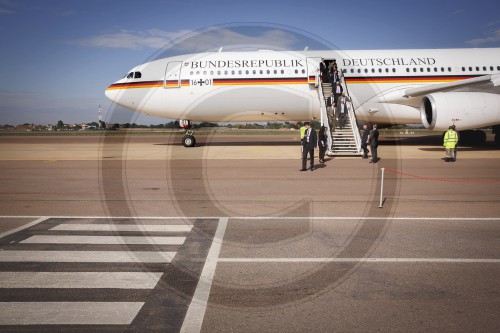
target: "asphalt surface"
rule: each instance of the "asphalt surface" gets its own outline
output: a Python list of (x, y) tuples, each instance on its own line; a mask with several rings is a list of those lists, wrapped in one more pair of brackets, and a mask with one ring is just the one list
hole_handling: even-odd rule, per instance
[[(500, 331), (500, 151), (490, 145), (480, 148), (460, 147), (458, 162), (445, 164), (438, 137), (382, 136), (377, 165), (355, 157), (334, 157), (311, 172), (300, 172), (300, 148), (294, 135), (264, 136), (214, 136), (199, 136), (199, 146), (188, 150), (178, 144), (179, 137), (141, 136), (105, 137), (0, 137), (0, 331), (56, 331), (269, 332), (391, 332), (445, 332), (468, 331), (495, 332)], [(380, 209), (381, 167), (384, 171), (383, 205)], [(117, 286), (100, 275), (104, 273), (114, 277)]]

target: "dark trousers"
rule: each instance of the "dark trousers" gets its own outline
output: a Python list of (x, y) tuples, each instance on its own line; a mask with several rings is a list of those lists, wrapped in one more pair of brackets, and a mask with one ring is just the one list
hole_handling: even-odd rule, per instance
[(339, 126), (342, 130), (343, 127), (345, 127), (346, 121), (346, 114), (344, 113), (340, 113), (339, 116)]
[(326, 145), (323, 146), (319, 145), (319, 159), (320, 161), (324, 161), (326, 150)]
[(372, 157), (372, 162), (376, 163), (378, 161), (377, 150), (378, 147), (376, 146), (369, 146), (371, 147)]
[(367, 146), (366, 144), (362, 144), (361, 147), (363, 151), (363, 158), (367, 158), (368, 156), (369, 151)]
[(314, 166), (314, 147), (313, 147), (309, 145), (304, 145), (302, 151), (302, 169), (306, 169), (307, 160), (307, 156), (309, 153), (310, 160), (310, 164), (311, 170)]

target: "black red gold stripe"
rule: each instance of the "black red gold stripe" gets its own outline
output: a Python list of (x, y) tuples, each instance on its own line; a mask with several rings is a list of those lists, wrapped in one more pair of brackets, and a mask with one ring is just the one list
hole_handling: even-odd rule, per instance
[(414, 84), (423, 83), (436, 83), (453, 82), (472, 78), (477, 76), (445, 76), (442, 75), (438, 76), (393, 76), (375, 77), (377, 76), (369, 77), (345, 77), (346, 84), (370, 84), (375, 83), (379, 84), (388, 83), (410, 83)]
[(307, 84), (307, 78), (303, 77), (299, 78), (294, 77), (290, 78), (250, 78), (240, 79), (213, 79), (213, 85), (216, 86), (243, 85), (266, 85), (289, 84)]

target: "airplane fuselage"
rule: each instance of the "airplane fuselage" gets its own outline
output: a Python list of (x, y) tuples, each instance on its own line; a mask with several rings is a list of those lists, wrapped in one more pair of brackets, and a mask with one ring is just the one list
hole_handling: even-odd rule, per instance
[(336, 59), (339, 70), (343, 73), (345, 85), (352, 100), (358, 121), (391, 124), (418, 124), (425, 120), (425, 113), (422, 109), (423, 101), (428, 94), (409, 96), (408, 92), (415, 88), (441, 84), (445, 86), (432, 101), (439, 100), (440, 94), (447, 91), (477, 93), (482, 95), (458, 95), (459, 101), (464, 98), (464, 103), (472, 97), (482, 99), (484, 94), (492, 94), (492, 99), (486, 95), (487, 103), (494, 104), (482, 110), (478, 109), (476, 114), (471, 116), (465, 108), (455, 115), (452, 110), (442, 111), (441, 121), (435, 122), (433, 128), (439, 129), (452, 121), (462, 128), (478, 128), (478, 124), (469, 122), (467, 118), (496, 110), (480, 127), (500, 123), (500, 90), (493, 79), (487, 84), (474, 84), (452, 89), (446, 85), (489, 75), (497, 77), (500, 72), (500, 49), (430, 49), (425, 50), (323, 51), (265, 51), (243, 52), (215, 52), (192, 54), (156, 60), (134, 67), (126, 77), (111, 85), (106, 91), (106, 95), (112, 100), (125, 108), (155, 116), (174, 119), (187, 119), (195, 121), (231, 122), (292, 121), (318, 119), (323, 101), (318, 97), (319, 65), (321, 58), (328, 60)]

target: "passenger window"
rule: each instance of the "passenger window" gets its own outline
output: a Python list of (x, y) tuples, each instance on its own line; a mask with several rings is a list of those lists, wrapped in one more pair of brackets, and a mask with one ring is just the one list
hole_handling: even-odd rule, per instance
[(500, 70), (500, 66), (497, 66), (497, 70)]
[(378, 71), (380, 72), (378, 73), (382, 73), (382, 69), (380, 67)]
[(302, 74), (305, 74), (305, 70), (303, 68), (302, 70)]
[(296, 74), (298, 74), (298, 70), (296, 68), (295, 73)]
[(417, 69), (415, 68), (413, 68), (413, 72), (417, 72)]
[(223, 74), (228, 75), (228, 71), (227, 70), (223, 72), (225, 73)]
[(427, 68), (427, 72), (431, 72), (431, 69), (429, 68)]
[(192, 70), (190, 73), (191, 77), (194, 73)]
[(253, 74), (256, 74), (257, 73), (256, 70), (253, 70)]
[(465, 67), (462, 67), (462, 71), (466, 71)]
[(210, 71), (210, 75), (214, 75), (214, 71)]
[(250, 73), (249, 70), (246, 70), (246, 74), (249, 74)]
[(422, 68), (420, 68), (420, 72), (423, 72), (425, 70)]
[(235, 75), (235, 71), (233, 69), (231, 72), (232, 75)]
[(483, 69), (485, 72), (487, 70), (486, 66), (484, 66)]
[(441, 72), (445, 72), (445, 71), (444, 67), (441, 67)]
[(219, 71), (221, 70), (217, 71), (217, 75), (221, 75), (221, 71)]
[(196, 75), (199, 75), (200, 73), (200, 71), (198, 71), (197, 70)]
[(284, 74), (286, 72), (283, 70), (281, 70), (281, 74)]
[(260, 70), (259, 73), (262, 74), (263, 74), (263, 70)]
[(472, 67), (469, 67), (469, 71), (472, 71)]
[(127, 79), (133, 78), (133, 72), (131, 72), (127, 75)]
[(408, 68), (406, 68), (406, 72), (410, 72), (410, 69)]
[(478, 67), (476, 67), (476, 71), (479, 71), (481, 69)]
[(365, 69), (365, 73), (368, 73), (368, 69)]
[(494, 69), (494, 67), (492, 66), (490, 66), (490, 70), (493, 71)]
[(395, 67), (394, 69), (393, 67), (392, 72), (395, 73), (396, 71)]
[(448, 72), (451, 72), (452, 70), (452, 68), (450, 67), (448, 67)]
[(207, 75), (207, 72), (205, 71), (203, 71), (203, 75)]
[(438, 68), (434, 68), (434, 72), (438, 72)]
[(361, 73), (361, 69), (358, 69), (357, 72), (360, 73)]
[(239, 70), (238, 74), (241, 75), (242, 74), (242, 70)]
[[(385, 71), (387, 73), (389, 73), (389, 68), (386, 68)], [(408, 71), (409, 73), (409, 69), (407, 69)]]

